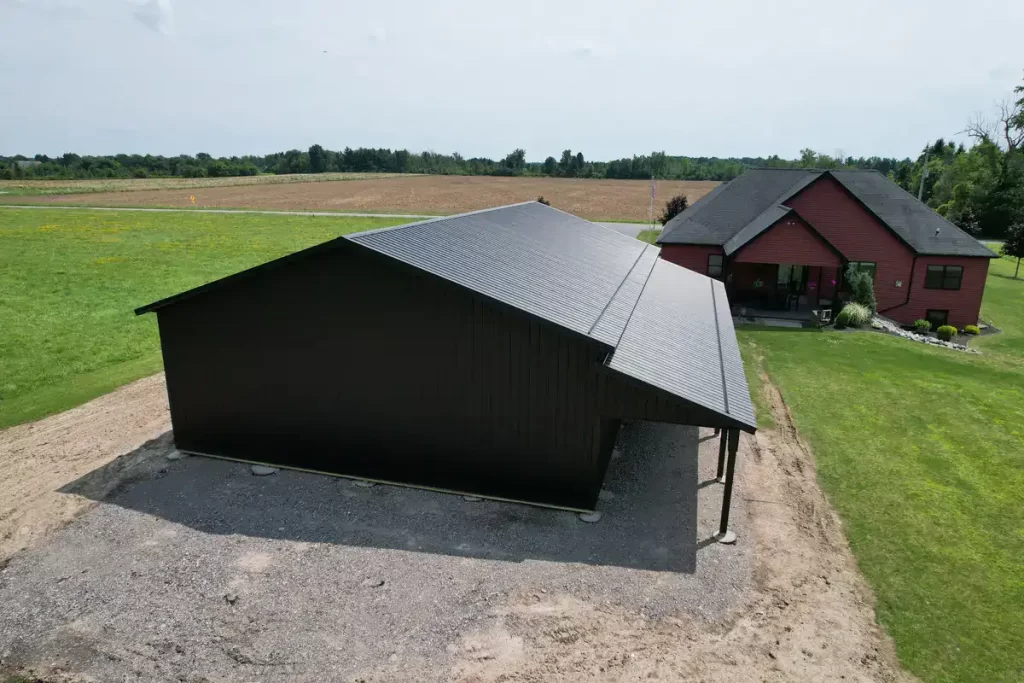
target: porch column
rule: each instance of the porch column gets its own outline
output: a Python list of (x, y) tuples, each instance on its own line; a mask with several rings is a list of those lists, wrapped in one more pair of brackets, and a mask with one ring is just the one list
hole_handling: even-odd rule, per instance
[(724, 483), (724, 471), (726, 456), (727, 441), (730, 430), (727, 429), (723, 429), (721, 435), (718, 460), (716, 478), (720, 483)]
[(718, 539), (719, 543), (730, 544), (735, 543), (736, 539), (735, 533), (729, 530), (728, 526), (733, 485), (734, 481), (736, 455), (738, 450), (739, 430), (733, 429), (727, 431), (729, 436), (728, 441), (728, 455), (725, 486), (723, 494), (723, 504)]

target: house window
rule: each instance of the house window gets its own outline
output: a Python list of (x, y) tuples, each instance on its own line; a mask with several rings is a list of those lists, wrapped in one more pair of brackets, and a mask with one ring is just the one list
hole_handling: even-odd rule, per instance
[(865, 272), (869, 274), (874, 282), (875, 278), (876, 272), (876, 262), (861, 262), (851, 261), (848, 265), (848, 273), (851, 268), (855, 271)]
[(712, 254), (708, 256), (707, 271), (707, 275), (711, 277), (721, 277), (723, 269), (724, 256), (720, 254)]
[(925, 289), (934, 289), (960, 290), (962, 282), (962, 278), (963, 270), (962, 266), (944, 265), (928, 265), (925, 280)]
[(925, 319), (931, 323), (931, 329), (934, 330), (943, 325), (946, 325), (948, 320), (948, 310), (944, 310), (928, 309), (926, 313)]

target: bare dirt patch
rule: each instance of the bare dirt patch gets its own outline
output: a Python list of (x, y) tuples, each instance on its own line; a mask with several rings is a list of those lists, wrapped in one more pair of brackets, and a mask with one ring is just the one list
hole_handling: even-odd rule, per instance
[[(0, 634), (13, 614), (39, 620), (37, 598), (55, 602), (48, 615), (81, 614), (79, 618), (23, 646), (43, 647), (49, 638), (81, 638), (83, 661), (96, 661), (95, 647), (115, 666), (153, 667), (154, 680), (192, 670), (191, 681), (213, 673), (218, 680), (323, 680), (305, 667), (337, 650), (338, 666), (373, 647), (388, 653), (358, 676), (366, 681), (437, 680), (480, 682), (691, 680), (716, 681), (912, 681), (897, 664), (892, 643), (875, 622), (872, 594), (860, 576), (838, 520), (817, 485), (813, 455), (796, 432), (781, 394), (765, 380), (765, 395), (779, 427), (742, 440), (734, 513), (740, 535), (738, 547), (704, 546), (697, 558), (698, 574), (713, 575), (753, 549), (753, 581), (730, 586), (730, 606), (723, 611), (695, 609), (685, 592), (713, 586), (674, 573), (617, 570), (623, 591), (642, 600), (617, 600), (594, 589), (595, 567), (547, 561), (507, 562), (420, 552), (288, 540), (276, 512), (338, 485), (343, 498), (399, 495), (414, 505), (411, 516), (430, 514), (439, 503), (429, 494), (389, 493), (390, 487), (357, 489), (326, 477), (285, 473), (275, 478), (251, 478), (241, 465), (201, 459), (172, 463), (170, 474), (148, 474), (166, 466), (167, 436), (113, 463), (115, 475), (100, 477), (111, 488), (136, 473), (141, 484), (121, 489), (144, 504), (164, 486), (178, 492), (191, 465), (205, 473), (196, 483), (217, 475), (213, 488), (281, 486), (264, 499), (267, 530), (240, 534), (227, 529), (203, 531), (186, 516), (173, 525), (160, 518), (170, 493), (159, 494), (153, 514), (139, 515), (127, 502), (104, 506), (75, 524), (66, 549), (34, 552), (31, 560), (0, 573), (0, 591), (7, 585), (10, 612), (0, 612)], [(139, 382), (70, 412), (0, 433), (4, 463), (14, 463), (0, 479), (6, 551), (37, 541), (83, 508), (51, 502), (55, 487), (168, 428), (162, 375)], [(187, 591), (195, 610), (209, 610), (205, 602), (217, 603), (223, 613), (192, 624), (189, 610), (132, 614), (133, 600), (172, 600)], [(327, 618), (334, 603), (351, 608), (355, 601), (369, 601), (357, 613), (391, 621), (384, 631), (352, 614), (349, 620), (309, 623)], [(129, 643), (126, 634), (89, 629), (132, 616), (145, 642)], [(701, 444), (700, 480), (713, 471), (717, 443), (709, 438)], [(125, 591), (123, 613), (95, 591), (108, 580)], [(314, 629), (295, 642), (314, 639), (309, 653), (284, 647), (282, 637), (299, 628)], [(107, 550), (126, 551), (134, 554), (115, 562), (122, 574), (100, 579)], [(423, 635), (450, 621), (456, 626), (439, 630), (443, 648), (421, 648)], [(196, 508), (212, 496), (202, 493), (183, 505), (183, 514), (211, 520)], [(60, 679), (77, 680), (72, 652), (59, 670)], [(281, 498), (292, 475), (304, 478), (290, 500)], [(696, 536), (703, 539), (714, 520), (701, 515)], [(517, 517), (493, 528), (497, 534), (522, 526)], [(43, 592), (15, 602), (15, 586)], [(424, 538), (394, 530), (403, 544), (421, 543)], [(145, 629), (170, 629), (163, 640), (141, 633)], [(644, 595), (660, 596), (661, 604), (643, 606)], [(6, 529), (26, 529), (12, 545)], [(294, 617), (280, 623), (282, 603)], [(27, 623), (13, 630), (29, 639)], [(48, 652), (41, 673), (52, 674)], [(364, 577), (388, 579), (366, 587)], [(498, 515), (520, 514), (514, 505)], [(91, 623), (91, 612), (109, 618)], [(700, 493), (718, 495), (714, 484)]]
[(755, 544), (755, 585), (732, 618), (713, 626), (682, 616), (649, 621), (644, 615), (564, 598), (539, 602), (523, 598), (505, 606), (502, 626), (467, 636), (462, 643), (459, 681), (699, 680), (704, 681), (916, 681), (899, 666), (892, 641), (875, 622), (873, 594), (859, 573), (838, 519), (818, 487), (813, 454), (797, 433), (781, 393), (764, 377), (764, 390), (779, 427), (742, 440), (741, 501), (746, 504)]
[[(165, 386), (161, 374), (128, 385), (77, 408), (39, 421), (0, 431), (0, 564), (19, 551), (40, 541), (49, 533), (63, 526), (94, 504), (89, 498), (60, 493), (59, 489), (125, 454), (132, 452), (147, 441), (167, 431), (170, 425)], [(118, 460), (118, 467), (109, 469), (103, 479), (94, 481), (90, 495), (101, 498), (127, 477), (146, 474), (152, 463), (147, 452), (139, 452), (131, 458)]]
[[(558, 208), (592, 220), (646, 221), (649, 215), (650, 185), (648, 181), (464, 176), (392, 176), (385, 178), (323, 182), (225, 186), (168, 190), (146, 190), (48, 196), (33, 201), (100, 206), (149, 206), (213, 208), (247, 208), (273, 210), (333, 210), (354, 212), (452, 214), (536, 199), (542, 195)], [(719, 184), (713, 181), (657, 181), (656, 218), (670, 197), (684, 192), (692, 203)]]

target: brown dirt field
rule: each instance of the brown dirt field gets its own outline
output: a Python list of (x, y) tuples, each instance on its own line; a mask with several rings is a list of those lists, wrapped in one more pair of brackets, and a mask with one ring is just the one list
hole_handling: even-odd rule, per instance
[(30, 190), (46, 195), (57, 195), (73, 193), (114, 192), (149, 190), (177, 190), (214, 187), (288, 184), (380, 178), (390, 177), (395, 174), (383, 173), (353, 173), (331, 172), (318, 174), (288, 174), (274, 175), (192, 178), (172, 177), (168, 178), (114, 179), (103, 178), (64, 180), (0, 180), (0, 193), (6, 190), (12, 192), (12, 197), (0, 197), (10, 202), (20, 197), (21, 201), (35, 195), (23, 195), (20, 190)]
[[(818, 487), (813, 455), (796, 431), (781, 393), (764, 378), (764, 391), (779, 427), (742, 438), (734, 513), (748, 515), (747, 532), (755, 547), (754, 581), (729, 619), (713, 625), (684, 615), (659, 619), (603, 604), (588, 604), (570, 596), (549, 595), (539, 586), (528, 586), (496, 608), (500, 619), (481, 631), (466, 634), (451, 647), (460, 655), (447, 679), (477, 683), (687, 680), (714, 682), (798, 681), (902, 682), (915, 680), (899, 667), (891, 641), (875, 621), (873, 594), (858, 571), (839, 520)], [(134, 449), (170, 427), (162, 374), (140, 381), (63, 414), (0, 432), (0, 499), (4, 503), (0, 511), (0, 571), (8, 554), (41, 541), (46, 535), (95, 503), (56, 490), (83, 474)], [(125, 459), (101, 485), (106, 492), (125, 480), (145, 475), (164, 465), (162, 454), (172, 447), (162, 439), (152, 447)], [(59, 680), (79, 680), (72, 675)]]
[[(593, 220), (618, 220), (644, 222), (649, 218), (649, 181), (461, 176), (391, 176), (386, 178), (302, 183), (227, 186), (174, 190), (145, 190), (36, 197), (7, 197), (5, 203), (52, 203), (100, 206), (146, 206), (216, 208), (247, 208), (271, 210), (327, 210), (390, 213), (453, 214), (530, 200), (543, 196), (559, 209)], [(719, 183), (712, 181), (657, 181), (655, 211), (657, 217), (668, 198), (684, 192), (692, 204)], [(195, 205), (191, 204), (190, 195), (195, 195)]]

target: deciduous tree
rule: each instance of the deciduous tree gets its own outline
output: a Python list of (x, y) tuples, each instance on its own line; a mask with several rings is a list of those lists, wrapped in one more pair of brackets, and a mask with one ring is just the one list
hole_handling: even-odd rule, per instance
[(667, 202), (664, 210), (660, 218), (660, 222), (664, 225), (677, 215), (685, 211), (688, 206), (688, 198), (684, 193), (673, 197)]
[(309, 171), (312, 173), (322, 173), (327, 170), (327, 158), (323, 147), (318, 144), (314, 144), (308, 149), (309, 163)]
[(1001, 250), (1002, 255), (1009, 256), (1017, 259), (1017, 262), (1014, 277), (1016, 280), (1019, 275), (1020, 265), (1021, 259), (1024, 258), (1024, 220), (1012, 224), (1007, 232), (1006, 239), (1003, 244)]

